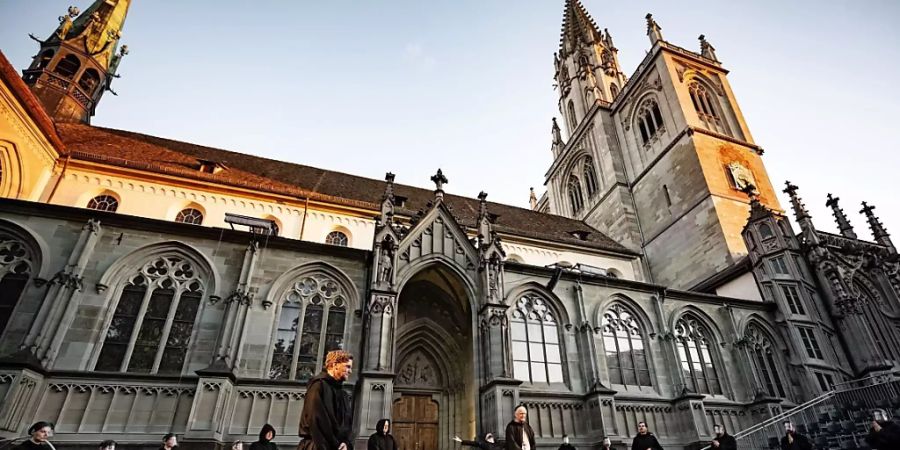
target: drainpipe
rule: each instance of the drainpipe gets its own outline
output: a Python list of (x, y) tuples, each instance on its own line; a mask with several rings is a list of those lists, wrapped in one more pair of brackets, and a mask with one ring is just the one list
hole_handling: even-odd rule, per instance
[(307, 196), (305, 200), (303, 214), (299, 239), (303, 240), (304, 233), (306, 220), (307, 216), (309, 200), (309, 196)]
[(53, 187), (47, 199), (47, 203), (50, 204), (54, 195), (58, 188), (64, 178), (69, 162), (71, 158), (71, 155), (67, 155), (61, 173)]

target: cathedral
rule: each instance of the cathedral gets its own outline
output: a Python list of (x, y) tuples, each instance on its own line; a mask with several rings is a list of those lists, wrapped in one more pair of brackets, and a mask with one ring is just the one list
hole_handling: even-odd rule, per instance
[(841, 234), (818, 231), (794, 184), (783, 183), (798, 229), (791, 225), (765, 169), (763, 151), (754, 141), (715, 49), (701, 34), (697, 51), (667, 42), (655, 17), (646, 15), (647, 54), (630, 75), (621, 67), (611, 33), (599, 27), (578, 0), (565, 0), (559, 49), (552, 59), (561, 119), (550, 124), (551, 161), (542, 195), (532, 192), (530, 209), (451, 194), (453, 173), (401, 174), (435, 186), (426, 190), (397, 183), (392, 172), (377, 180), (128, 131), (89, 124), (128, 50), (121, 42), (130, 0), (95, 0), (82, 11), (72, 6), (49, 35), (37, 37), (37, 55), (20, 75), (0, 52), (0, 438), (16, 438), (38, 419), (54, 422), (56, 444), (89, 446), (110, 438), (129, 448), (150, 448), (171, 431), (187, 449), (218, 449), (235, 440), (253, 441), (264, 423), (274, 425), (281, 448), (294, 448), (307, 379), (322, 370), (324, 354), (337, 348), (355, 355), (354, 372), (345, 387), (353, 399), (355, 436), (361, 449), (381, 418), (390, 418), (401, 450), (449, 450), (458, 448), (452, 438), (502, 432), (516, 405), (526, 405), (539, 448), (558, 448), (565, 435), (577, 448), (597, 448), (606, 436), (617, 449), (630, 446), (638, 422), (646, 422), (665, 448), (687, 448), (711, 440), (714, 423), (736, 432), (835, 389), (845, 382), (900, 370), (900, 256), (871, 204), (860, 205), (875, 241), (859, 239), (837, 197), (827, 195)]

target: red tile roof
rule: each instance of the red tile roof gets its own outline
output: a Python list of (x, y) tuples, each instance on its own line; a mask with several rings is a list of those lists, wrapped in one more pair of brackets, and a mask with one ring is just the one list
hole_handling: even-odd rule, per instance
[(9, 88), (31, 118), (37, 125), (58, 152), (64, 153), (65, 148), (57, 133), (52, 120), (46, 112), (40, 102), (34, 95), (31, 90), (25, 83), (16, 70), (0, 50), (0, 81)]
[[(74, 159), (86, 160), (180, 176), (261, 191), (326, 201), (346, 205), (378, 210), (386, 182), (353, 175), (213, 148), (131, 132), (79, 124), (60, 124), (58, 126), (62, 138)], [(496, 216), (495, 229), (501, 233), (564, 243), (633, 255), (631, 251), (581, 221), (496, 203), (488, 202), (488, 211)], [(395, 185), (395, 194), (408, 199), (400, 212), (408, 216), (426, 208), (426, 204), (434, 199), (433, 191), (402, 185)], [(446, 194), (444, 200), (463, 225), (476, 226), (479, 200)], [(214, 174), (199, 171), (199, 160), (211, 161), (224, 165), (225, 169)], [(573, 236), (573, 232), (587, 232), (587, 237), (583, 240)]]

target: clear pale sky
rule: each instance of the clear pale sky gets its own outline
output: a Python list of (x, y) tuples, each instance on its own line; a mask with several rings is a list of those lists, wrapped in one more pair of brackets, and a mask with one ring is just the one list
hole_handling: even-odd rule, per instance
[[(113, 85), (119, 96), (105, 94), (93, 123), (376, 178), (391, 170), (402, 183), (432, 188), (429, 178), (439, 166), (449, 178), (448, 192), (472, 196), (485, 189), (492, 200), (527, 207), (528, 187), (543, 192), (543, 176), (550, 163), (550, 118), (557, 114), (551, 57), (557, 48), (564, 0), (518, 1), (478, 0), (322, 1), (134, 0), (122, 35), (130, 50)], [(900, 95), (897, 83), (900, 70), (900, 1), (612, 1), (584, 0), (584, 4), (599, 25), (611, 31), (625, 72), (630, 76), (649, 47), (643, 16), (652, 11), (668, 41), (695, 51), (702, 32), (716, 48), (756, 142), (765, 149), (764, 161), (779, 192), (787, 178), (798, 185), (819, 229), (836, 231), (829, 209), (824, 206), (826, 193), (838, 195), (859, 236), (869, 238), (869, 229), (859, 211), (862, 199), (870, 202), (900, 245), (900, 195), (898, 191)], [(26, 34), (48, 37), (70, 3), (85, 9), (89, 0), (0, 0), (0, 48), (19, 70), (27, 66), (38, 47)], [(790, 210), (784, 194), (781, 207)]]

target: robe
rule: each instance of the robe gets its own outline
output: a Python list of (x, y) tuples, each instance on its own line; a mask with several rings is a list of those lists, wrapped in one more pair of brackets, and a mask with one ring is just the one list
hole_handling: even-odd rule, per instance
[(348, 394), (342, 388), (343, 383), (331, 377), (327, 372), (324, 371), (309, 380), (299, 423), (299, 435), (302, 439), (298, 446), (298, 450), (338, 450), (341, 443), (346, 443), (348, 450), (352, 450), (352, 411)]

